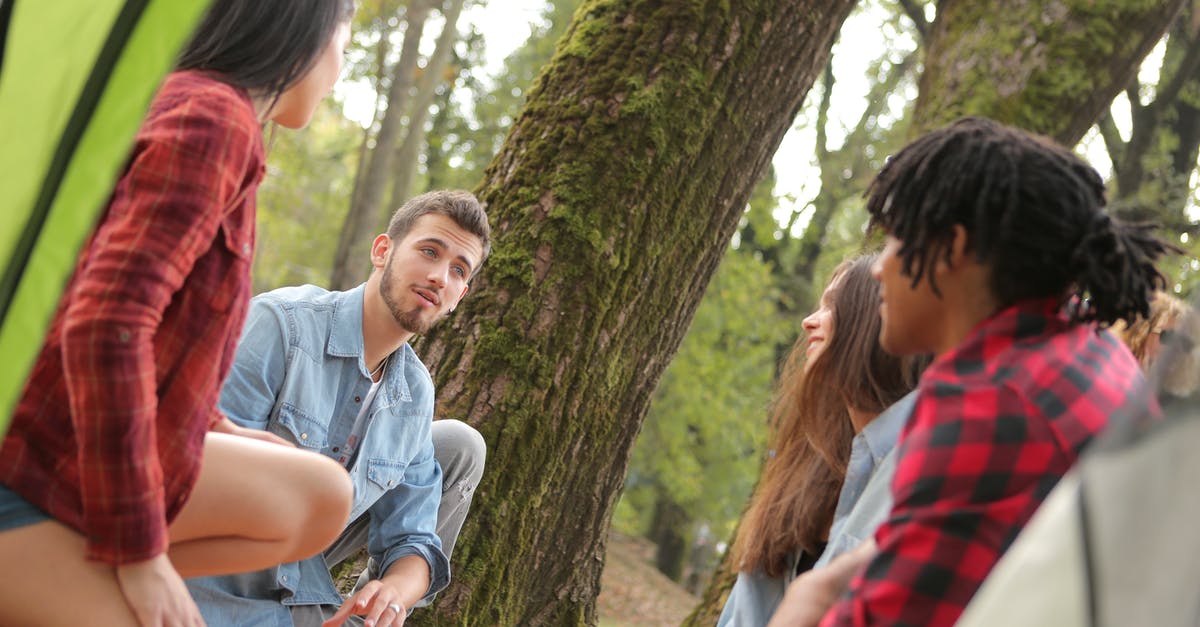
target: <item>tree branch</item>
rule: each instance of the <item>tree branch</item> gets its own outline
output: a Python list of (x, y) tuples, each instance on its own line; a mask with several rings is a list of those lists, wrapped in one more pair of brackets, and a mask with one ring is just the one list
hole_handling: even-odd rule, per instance
[(1136, 113), (1144, 108), (1140, 100), (1139, 85), (1136, 75), (1125, 90), (1131, 111), (1131, 112)]
[(1200, 72), (1200, 41), (1190, 41), (1186, 53), (1165, 87), (1159, 90), (1152, 105), (1160, 110), (1173, 104), (1187, 81), (1198, 76)]
[(831, 52), (828, 62), (825, 67), (823, 78), (823, 87), (821, 99), (819, 103), (816, 124), (816, 141), (815, 150), (819, 164), (826, 162), (829, 154), (826, 127), (828, 120), (828, 115), (831, 104), (831, 97), (835, 81), (833, 70), (833, 56)]
[(1098, 128), (1115, 171), (1120, 171), (1123, 165), (1123, 161), (1127, 145), (1121, 137), (1110, 110), (1102, 116), (1097, 123)]
[(899, 0), (899, 3), (906, 16), (912, 21), (920, 39), (924, 43), (927, 37), (930, 26), (929, 22), (926, 20), (923, 9), (912, 0)]

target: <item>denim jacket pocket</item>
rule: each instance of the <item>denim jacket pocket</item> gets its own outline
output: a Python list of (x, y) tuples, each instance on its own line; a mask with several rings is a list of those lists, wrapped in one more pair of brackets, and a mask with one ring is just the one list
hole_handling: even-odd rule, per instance
[(407, 463), (385, 458), (371, 458), (368, 463), (367, 479), (385, 491), (394, 488), (402, 483)]
[(327, 425), (292, 404), (285, 402), (280, 405), (278, 416), (278, 424), (287, 433), (279, 434), (289, 438), (302, 448), (319, 451), (327, 446), (328, 440)]

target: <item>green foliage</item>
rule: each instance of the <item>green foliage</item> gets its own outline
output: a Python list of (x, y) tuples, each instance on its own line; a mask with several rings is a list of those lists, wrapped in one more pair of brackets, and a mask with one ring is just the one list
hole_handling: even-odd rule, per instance
[(766, 437), (766, 414), (775, 367), (775, 343), (783, 332), (774, 303), (778, 296), (769, 267), (745, 249), (733, 249), (725, 257), (697, 310), (693, 323), (655, 393), (631, 461), (627, 489), (615, 517), (618, 528), (631, 533), (643, 532), (654, 507), (655, 490), (661, 489), (683, 508), (694, 522), (707, 522), (720, 538), (729, 534), (755, 481)]
[(311, 123), (298, 132), (280, 128), (269, 132), (268, 172), (258, 191), (258, 247), (253, 269), (253, 283), (256, 291), (304, 283), (325, 284), (337, 241), (336, 226), (343, 221), (352, 187), (362, 130), (342, 115), (340, 103), (327, 98), (318, 109)]
[(549, 0), (538, 22), (532, 23), (530, 38), (506, 58), (501, 70), (494, 76), (483, 76), (485, 50), (482, 38), (477, 32), (468, 35), (456, 65), (458, 74), (452, 89), (462, 96), (455, 96), (449, 88), (442, 92), (427, 140), (431, 146), (427, 161), (429, 188), (475, 188), (482, 179), (483, 172), (496, 153), (542, 69), (554, 54), (556, 44), (566, 29), (581, 0)]

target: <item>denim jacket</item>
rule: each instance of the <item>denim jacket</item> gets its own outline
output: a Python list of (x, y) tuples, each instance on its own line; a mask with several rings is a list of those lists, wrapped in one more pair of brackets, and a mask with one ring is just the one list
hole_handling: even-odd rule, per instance
[[(915, 390), (890, 406), (853, 438), (847, 472), (838, 500), (828, 542), (814, 568), (821, 568), (834, 558), (857, 547), (862, 541), (871, 536), (890, 510), (891, 502), (890, 485), (895, 466), (895, 447), (899, 434), (911, 413), (916, 395)], [(718, 622), (718, 626), (745, 627), (766, 625), (783, 598), (788, 585), (795, 577), (795, 555), (784, 578), (769, 577), (760, 570), (739, 573)]]
[[(237, 424), (273, 432), (303, 448), (337, 459), (339, 446), (346, 440), (372, 383), (363, 360), (362, 318), (364, 285), (346, 292), (332, 292), (308, 285), (274, 290), (253, 299), (231, 372), (222, 390), (220, 408)], [(355, 492), (350, 521), (367, 512), (370, 517), (368, 550), (383, 572), (399, 557), (418, 554), (430, 565), (431, 584), (427, 599), (449, 583), (449, 564), (435, 529), (442, 484), (441, 470), (434, 457), (430, 433), (435, 392), (429, 373), (406, 342), (392, 355), (369, 413), (370, 419), (350, 472)], [(187, 584), (207, 623), (216, 626), (241, 625), (291, 625), (289, 605), (318, 604), (340, 605), (342, 601), (321, 554), (312, 558), (248, 574), (190, 579)]]

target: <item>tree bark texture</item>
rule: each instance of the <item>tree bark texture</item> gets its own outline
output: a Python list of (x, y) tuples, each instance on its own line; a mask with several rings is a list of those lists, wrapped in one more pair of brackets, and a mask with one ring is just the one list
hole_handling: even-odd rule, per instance
[(408, 92), (412, 88), (419, 52), (418, 47), (433, 0), (415, 0), (406, 11), (405, 21), (407, 25), (399, 59), (393, 68), (386, 109), (375, 138), (375, 144), (367, 157), (366, 169), (357, 181), (351, 197), (351, 204), (341, 231), (335, 255), (331, 278), (331, 289), (342, 290), (349, 289), (366, 279), (369, 267), (369, 243), (388, 185), (392, 160), (403, 126), (403, 116), (407, 112)]
[(762, 176), (816, 75), (823, 69), (833, 40), (854, 0), (592, 0), (583, 4), (488, 171), (480, 191), (494, 229), (494, 251), (459, 312), (418, 343), (417, 349), (436, 374), (440, 416), (463, 418), (480, 429), (489, 444), (488, 467), (454, 556), (455, 580), (430, 613), (413, 620), (438, 624), (538, 625), (593, 624), (607, 529), (633, 444), (660, 376), (674, 354), (735, 229), (755, 182)]
[(911, 132), (916, 136), (966, 115), (980, 115), (1047, 135), (1070, 147), (1077, 143), (1119, 92), (1130, 84), (1142, 60), (1156, 44), (1179, 11), (1185, 0), (1001, 0), (981, 3), (974, 0), (942, 0), (930, 37)]

